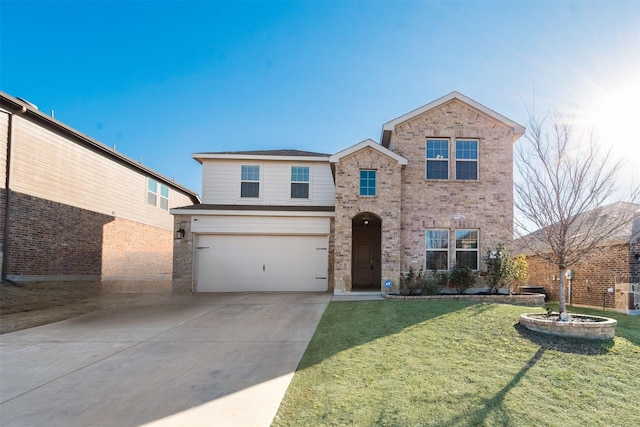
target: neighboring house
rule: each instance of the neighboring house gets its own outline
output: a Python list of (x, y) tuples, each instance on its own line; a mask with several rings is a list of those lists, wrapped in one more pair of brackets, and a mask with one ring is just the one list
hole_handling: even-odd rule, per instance
[(17, 281), (41, 280), (130, 281), (155, 280), (170, 283), (172, 272), (173, 218), (169, 212), (171, 208), (200, 202), (197, 194), (39, 111), (34, 105), (0, 92), (0, 163), (3, 178), (0, 184), (0, 241), (2, 245), (2, 278)]
[(457, 262), (466, 264), (475, 270), (481, 270), (483, 256), (488, 250), (512, 241), (513, 205), (513, 143), (525, 132), (522, 126), (457, 92), (448, 95), (384, 124), (381, 144), (368, 139), (333, 155), (302, 152), (294, 150), (200, 153), (193, 156), (203, 167), (203, 204), (172, 209), (177, 229), (184, 230), (184, 238), (176, 241), (174, 249), (174, 290), (204, 292), (265, 290), (331, 290), (338, 294), (359, 290), (383, 291), (388, 280), (396, 290), (402, 274), (410, 269), (431, 268), (449, 269)]
[[(640, 204), (619, 202), (582, 214), (589, 215), (596, 213), (598, 223), (606, 224), (608, 219), (622, 213), (632, 218), (627, 226), (605, 240), (591, 253), (586, 256), (578, 263), (569, 267), (570, 273), (566, 278), (565, 291), (567, 303), (576, 306), (601, 307), (623, 311), (640, 310)], [(544, 287), (549, 299), (559, 300), (559, 285), (558, 266), (550, 264), (546, 261), (526, 250), (517, 251), (526, 255), (530, 277), (529, 283)]]

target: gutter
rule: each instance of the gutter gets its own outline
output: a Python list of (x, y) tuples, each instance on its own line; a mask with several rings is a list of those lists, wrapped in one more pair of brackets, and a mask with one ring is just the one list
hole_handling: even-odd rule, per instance
[(9, 112), (8, 121), (7, 146), (6, 161), (6, 171), (5, 182), (6, 200), (4, 216), (4, 241), (1, 277), (3, 281), (16, 285), (19, 285), (8, 278), (8, 263), (10, 244), (11, 220), (11, 205), (12, 201), (11, 178), (12, 148), (13, 123), (14, 115), (21, 115), (26, 113), (27, 109), (24, 105), (22, 108), (13, 112)]

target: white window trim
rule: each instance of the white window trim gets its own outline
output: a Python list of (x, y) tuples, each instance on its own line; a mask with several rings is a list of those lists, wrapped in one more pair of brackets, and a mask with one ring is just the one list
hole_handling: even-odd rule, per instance
[[(476, 252), (476, 262), (477, 268), (472, 271), (480, 271), (480, 229), (472, 228), (463, 228), (461, 229), (454, 229), (454, 252), (456, 264), (458, 262), (457, 257), (457, 252)], [(457, 242), (458, 240), (456, 235), (458, 231), (475, 231), (477, 234), (476, 248), (469, 249), (461, 248), (457, 248)]]
[[(169, 204), (171, 191), (169, 187), (165, 184), (153, 178), (149, 177), (148, 176), (146, 184), (146, 201), (147, 205), (156, 207), (169, 212), (170, 206)], [(149, 189), (150, 182), (156, 182), (156, 191), (154, 192)], [(149, 194), (155, 195), (155, 204), (149, 203)], [(161, 207), (161, 200), (167, 200), (167, 209)], [(167, 197), (162, 196), (162, 187), (167, 188)]]
[[(295, 165), (290, 165), (289, 170), (289, 177), (290, 181), (289, 190), (289, 200), (294, 201), (308, 201), (312, 200), (312, 190), (311, 192), (312, 186), (312, 167), (309, 165), (305, 165), (293, 164)], [(308, 198), (297, 198), (291, 197), (291, 184), (295, 183), (304, 183), (308, 184)], [(305, 167), (309, 169), (309, 181), (293, 181), (291, 178), (291, 169), (294, 167)]]
[[(426, 270), (431, 270), (427, 265), (426, 253), (430, 251), (433, 252), (445, 252), (447, 255), (447, 263), (446, 268), (442, 269), (438, 269), (437, 271), (447, 271), (450, 269), (451, 259), (450, 249), (451, 245), (451, 233), (450, 229), (444, 228), (426, 228), (424, 234), (425, 261), (424, 265)], [(447, 231), (447, 248), (437, 248), (431, 249), (427, 248), (427, 231)]]
[[(480, 179), (479, 156), (480, 158), (480, 140), (476, 138), (456, 138), (455, 141), (456, 145), (455, 154), (456, 170), (455, 172), (457, 176), (457, 162), (476, 162), (476, 180), (470, 179), (458, 179), (456, 175), (454, 177), (456, 181), (479, 181)], [(476, 151), (477, 156), (476, 159), (457, 159), (457, 141), (472, 141), (476, 142), (476, 147), (477, 153)]]
[[(425, 180), (430, 181), (446, 181), (450, 180), (451, 174), (452, 147), (451, 138), (433, 137), (426, 137), (425, 140), (425, 161), (424, 176)], [(443, 141), (447, 142), (448, 157), (445, 159), (431, 158), (427, 157), (427, 141)], [(447, 178), (427, 178), (427, 168), (428, 161), (439, 161), (443, 162), (446, 161), (447, 165)]]
[[(238, 193), (238, 200), (242, 201), (249, 200), (261, 200), (263, 196), (263, 163), (241, 163), (238, 172), (239, 176)], [(258, 181), (250, 180), (252, 181), (246, 181), (242, 179), (242, 166), (255, 166), (259, 168), (259, 176)], [(258, 182), (258, 197), (242, 197), (242, 182)]]

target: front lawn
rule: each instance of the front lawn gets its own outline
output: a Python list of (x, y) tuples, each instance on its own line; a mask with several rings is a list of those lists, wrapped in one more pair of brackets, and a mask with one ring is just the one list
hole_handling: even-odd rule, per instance
[(544, 310), (497, 304), (477, 304), (458, 301), (363, 301), (359, 302), (333, 302), (329, 305), (292, 381), (274, 420), (273, 426), (315, 426), (330, 425), (385, 426), (636, 426), (640, 423), (640, 318), (593, 310), (592, 314), (609, 315), (618, 319), (620, 326), (615, 339), (602, 342), (563, 339), (545, 336), (526, 330), (517, 324), (520, 313)]

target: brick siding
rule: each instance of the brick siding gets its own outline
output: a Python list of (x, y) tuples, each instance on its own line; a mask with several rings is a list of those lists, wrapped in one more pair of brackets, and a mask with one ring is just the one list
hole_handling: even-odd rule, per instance
[[(627, 283), (631, 274), (638, 270), (640, 262), (636, 261), (628, 244), (621, 244), (599, 248), (584, 258), (581, 262), (570, 267), (573, 272), (573, 279), (571, 283), (571, 304), (578, 305), (611, 308), (616, 307), (616, 295), (608, 292), (608, 288), (614, 288), (618, 293), (619, 283)], [(530, 277), (529, 284), (538, 285), (544, 287), (550, 300), (559, 301), (559, 289), (558, 270), (557, 266), (552, 265), (536, 256), (529, 256), (527, 260)], [(565, 280), (565, 293), (568, 304), (569, 300), (569, 283)]]
[(193, 247), (193, 237), (191, 231), (191, 215), (174, 215), (174, 231), (181, 228), (185, 230), (185, 234), (184, 238), (178, 239), (176, 235), (173, 242), (173, 261), (172, 284), (173, 292), (182, 293), (192, 291), (193, 275), (193, 258), (194, 254)]
[[(401, 166), (394, 160), (371, 148), (365, 148), (340, 160), (336, 165), (335, 180), (335, 243), (334, 266), (334, 289), (338, 291), (351, 291), (352, 223), (353, 217), (364, 212), (370, 212), (382, 219), (381, 273), (381, 280), (390, 279), (397, 285), (399, 278), (400, 258), (399, 254), (400, 242), (400, 188)], [(359, 174), (361, 169), (376, 169), (376, 196), (360, 196), (360, 178)]]
[(170, 278), (172, 251), (172, 231), (150, 226), (23, 194), (14, 192), (12, 199), (8, 264), (8, 275), (13, 277), (28, 276), (109, 276), (118, 278), (165, 275)]
[[(454, 265), (455, 229), (480, 229), (479, 256), (481, 261), (488, 250), (512, 241), (513, 205), (513, 130), (489, 118), (461, 102), (454, 100), (398, 125), (391, 138), (390, 149), (409, 160), (402, 174), (401, 260), (403, 272), (411, 267), (419, 268), (425, 264), (425, 228), (441, 228), (450, 230), (450, 267)], [(479, 139), (478, 181), (434, 181), (425, 179), (426, 149), (426, 138), (436, 138), (450, 138), (450, 156), (449, 160), (450, 178), (455, 177), (455, 138)]]

